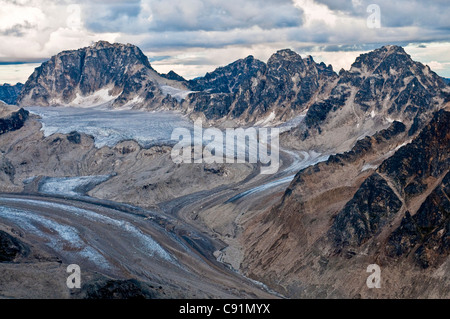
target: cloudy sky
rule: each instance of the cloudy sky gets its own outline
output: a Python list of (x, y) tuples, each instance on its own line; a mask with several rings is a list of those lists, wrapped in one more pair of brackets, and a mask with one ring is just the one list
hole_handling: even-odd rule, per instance
[(416, 0), (230, 0), (90, 0), (0, 0), (0, 83), (24, 82), (36, 66), (58, 52), (87, 46), (98, 40), (136, 44), (146, 53), (155, 69), (163, 73), (173, 70), (186, 78), (201, 76), (215, 68), (251, 54), (265, 62), (277, 49), (290, 48), (303, 55), (311, 54), (316, 61), (322, 61), (333, 66), (336, 71), (342, 68), (347, 69), (358, 55), (386, 44), (403, 45), (412, 58), (428, 65), (441, 76), (450, 77), (450, 18), (449, 0), (420, 1)]

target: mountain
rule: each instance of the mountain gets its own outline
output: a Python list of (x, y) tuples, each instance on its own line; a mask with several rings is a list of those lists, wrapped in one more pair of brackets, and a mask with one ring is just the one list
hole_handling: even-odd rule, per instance
[[(128, 107), (152, 109), (176, 109), (195, 116), (200, 115), (211, 121), (233, 120), (238, 123), (281, 123), (305, 113), (303, 124), (286, 139), (288, 143), (294, 144), (299, 140), (304, 141), (321, 139), (330, 141), (323, 146), (329, 149), (339, 148), (342, 141), (350, 141), (338, 150), (345, 151), (363, 134), (370, 135), (386, 127), (394, 120), (405, 122), (412, 134), (423, 126), (428, 113), (437, 110), (448, 94), (448, 85), (426, 66), (412, 60), (400, 46), (386, 46), (360, 56), (348, 71), (341, 70), (337, 75), (331, 66), (315, 62), (311, 56), (302, 57), (290, 49), (281, 50), (273, 54), (266, 63), (249, 56), (217, 69), (201, 77), (189, 81), (172, 71), (167, 74), (160, 74), (153, 69), (148, 59), (139, 48), (130, 44), (111, 44), (101, 40), (89, 47), (60, 53), (38, 67), (26, 83), (17, 101), (20, 106), (33, 105), (93, 105), (106, 104), (112, 107)], [(331, 136), (320, 136), (323, 132), (333, 132)]]
[[(443, 271), (450, 261), (450, 190), (449, 186), (450, 152), (450, 112), (443, 109), (434, 113), (432, 118), (413, 139), (408, 139), (408, 133), (404, 124), (395, 122), (387, 129), (357, 142), (351, 151), (332, 156), (327, 161), (299, 171), (278, 204), (251, 221), (247, 226), (243, 240), (248, 244), (243, 268), (249, 276), (266, 283), (293, 297), (401, 297), (441, 296), (450, 285), (450, 281)], [(372, 293), (365, 287), (364, 272), (367, 266), (374, 263), (381, 266), (384, 288)]]
[(326, 87), (338, 77), (331, 66), (327, 66), (323, 63), (317, 64), (310, 56), (303, 58), (291, 50), (287, 49), (279, 51), (272, 55), (266, 64), (251, 56), (215, 70), (204, 77), (189, 82), (191, 89), (201, 91), (189, 95), (184, 102), (193, 105), (193, 110), (197, 112), (203, 112), (208, 119), (217, 119), (224, 118), (239, 119), (244, 122), (256, 122), (262, 118), (270, 116), (277, 121), (289, 119), (307, 109), (310, 102), (326, 91)]
[(165, 106), (172, 106), (176, 103), (174, 99), (167, 95), (167, 91), (182, 91), (186, 89), (180, 82), (161, 77), (151, 66), (147, 58), (138, 47), (130, 44), (111, 44), (104, 41), (100, 41), (91, 46), (77, 50), (65, 51), (60, 53), (38, 67), (26, 82), (17, 102), (20, 106), (35, 105), (47, 106), (66, 105), (96, 105), (108, 103), (113, 107), (134, 106), (140, 107)]
[(402, 122), (407, 126), (409, 135), (414, 135), (427, 121), (433, 112), (441, 108), (445, 101), (449, 99), (449, 91), (443, 80), (427, 66), (413, 60), (401, 47), (390, 45), (359, 56), (348, 71), (340, 70), (338, 79), (334, 84), (328, 95), (316, 100), (308, 109), (303, 123), (290, 136), (291, 140), (301, 139), (305, 145), (319, 144), (324, 149), (337, 150), (341, 152), (349, 149), (349, 145), (341, 145), (344, 140), (353, 143), (362, 136), (371, 135), (380, 130), (387, 127), (395, 120)]
[(16, 104), (16, 101), (19, 94), (23, 87), (23, 83), (18, 83), (15, 85), (6, 84), (0, 85), (0, 100), (6, 102), (4, 103), (12, 105)]
[(163, 77), (167, 79), (182, 82), (186, 82), (186, 78), (185, 80), (184, 78), (173, 71), (172, 70), (165, 74), (159, 74)]
[[(335, 73), (331, 67), (287, 49), (278, 51), (265, 63), (250, 56), (219, 68), (199, 78), (187, 80), (174, 72), (158, 74), (140, 49), (131, 45), (99, 42), (89, 47), (60, 53), (41, 65), (27, 81), (18, 99), (18, 105), (102, 105), (153, 110), (172, 109), (208, 119), (213, 124), (273, 125), (293, 119), (298, 123), (280, 136), (280, 172), (271, 176), (258, 175), (258, 166), (247, 163), (179, 165), (171, 159), (171, 145), (157, 145), (147, 148), (132, 140), (121, 141), (112, 146), (97, 147), (95, 137), (76, 131), (46, 135), (40, 122), (22, 109), (0, 103), (0, 187), (3, 192), (39, 193), (50, 178), (109, 177), (86, 193), (93, 198), (135, 205), (173, 217), (177, 224), (161, 224), (165, 231), (182, 234), (184, 243), (200, 243), (180, 227), (182, 219), (221, 241), (220, 245), (198, 250), (209, 261), (227, 263), (246, 276), (259, 281), (288, 297), (351, 298), (419, 298), (448, 297), (450, 282), (448, 271), (450, 264), (450, 153), (450, 88), (429, 67), (415, 61), (399, 46), (386, 46), (359, 56), (349, 70)], [(7, 249), (2, 257), (13, 262), (27, 251), (25, 238), (14, 239), (0, 232), (0, 240)], [(367, 266), (374, 264), (381, 266), (382, 289), (367, 289)], [(108, 283), (104, 286), (116, 289), (135, 290), (136, 286), (127, 282)], [(311, 166), (311, 154), (319, 154), (323, 161)], [(297, 172), (286, 189), (284, 184), (300, 166), (304, 168)]]
[(234, 93), (239, 90), (239, 86), (252, 77), (260, 70), (265, 67), (265, 63), (256, 59), (252, 56), (248, 56), (247, 58), (238, 60), (224, 67), (220, 67), (212, 72), (208, 73), (203, 77), (197, 78), (189, 81), (189, 87), (195, 91), (204, 91), (210, 93)]

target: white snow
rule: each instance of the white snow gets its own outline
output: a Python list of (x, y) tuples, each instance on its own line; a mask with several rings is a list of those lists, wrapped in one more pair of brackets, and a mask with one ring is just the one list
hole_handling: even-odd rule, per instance
[(77, 189), (87, 186), (90, 184), (99, 184), (109, 179), (111, 177), (108, 175), (97, 175), (95, 176), (66, 177), (51, 177), (44, 179), (39, 189), (40, 192), (47, 194), (53, 195), (74, 196), (83, 195)]
[(144, 147), (148, 147), (157, 143), (173, 142), (171, 136), (173, 130), (179, 127), (192, 129), (192, 124), (181, 115), (173, 112), (149, 112), (134, 110), (113, 110), (103, 109), (99, 107), (89, 108), (61, 107), (29, 107), (27, 110), (42, 117), (38, 120), (42, 123), (42, 129), (45, 136), (47, 136), (57, 133), (67, 134), (73, 131), (77, 131), (83, 133), (93, 136), (95, 140), (95, 146), (99, 148), (105, 146), (111, 147), (124, 140), (134, 140)]
[(260, 126), (266, 126), (272, 122), (275, 118), (275, 112), (273, 111), (264, 119), (262, 119), (256, 122), (255, 125)]
[(69, 103), (68, 106), (85, 107), (91, 107), (98, 106), (103, 104), (108, 103), (116, 99), (120, 94), (114, 96), (109, 94), (110, 90), (110, 88), (103, 88), (90, 95), (86, 96), (83, 96), (79, 93), (77, 93), (76, 98)]
[(166, 95), (168, 94), (169, 95), (173, 97), (179, 102), (186, 98), (187, 95), (194, 92), (195, 91), (185, 90), (184, 90), (167, 85), (161, 85), (160, 88), (163, 94)]
[(377, 169), (378, 167), (378, 165), (366, 164), (362, 167), (361, 172), (362, 172), (369, 169)]
[[(114, 227), (118, 228), (122, 231), (128, 232), (132, 236), (142, 245), (134, 248), (142, 249), (151, 256), (157, 255), (163, 259), (176, 264), (175, 259), (165, 250), (149, 235), (145, 234), (139, 229), (127, 221), (115, 219), (89, 210), (67, 205), (37, 200), (16, 199), (2, 198), (1, 201), (6, 202), (22, 202), (27, 204), (46, 208), (55, 209), (70, 213), (88, 220), (108, 225), (108, 227)], [(68, 232), (61, 234), (58, 230), (61, 225), (57, 225), (52, 221), (48, 221), (52, 228), (58, 231), (63, 239), (73, 242), (78, 245), (78, 235), (73, 231), (71, 226)], [(41, 219), (43, 218), (30, 213), (26, 214), (32, 219)]]
[(131, 109), (134, 105), (142, 103), (145, 100), (144, 97), (138, 95), (136, 96), (121, 107), (119, 108), (115, 108), (118, 110), (122, 110)]
[[(74, 227), (60, 224), (52, 220), (36, 215), (32, 212), (14, 208), (0, 206), (0, 217), (12, 221), (29, 232), (37, 235), (45, 240), (47, 245), (53, 249), (65, 255), (69, 248), (70, 255), (77, 254), (94, 263), (98, 266), (104, 269), (108, 269), (110, 266), (106, 259), (98, 251), (91, 247), (86, 245), (84, 241), (80, 237), (78, 232)], [(51, 231), (42, 231), (42, 227), (49, 229)]]

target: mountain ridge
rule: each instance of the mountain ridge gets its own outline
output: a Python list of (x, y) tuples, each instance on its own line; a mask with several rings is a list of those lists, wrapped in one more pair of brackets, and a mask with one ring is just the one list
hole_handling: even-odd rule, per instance
[[(269, 117), (271, 123), (284, 122), (306, 111), (305, 127), (296, 134), (304, 140), (315, 130), (320, 133), (322, 123), (326, 121), (329, 114), (349, 103), (354, 103), (358, 105), (355, 115), (385, 109), (388, 118), (406, 111), (410, 113), (408, 121), (415, 120), (416, 126), (420, 126), (420, 116), (416, 117), (416, 108), (431, 101), (433, 95), (442, 96), (441, 91), (447, 90), (444, 81), (427, 67), (412, 60), (400, 46), (389, 45), (359, 56), (348, 71), (334, 72), (332, 66), (315, 62), (311, 56), (302, 57), (290, 49), (278, 50), (265, 63), (251, 56), (233, 62), (193, 80), (187, 80), (172, 71), (167, 74), (160, 74), (154, 70), (148, 59), (139, 48), (131, 44), (122, 44), (100, 41), (90, 46), (76, 50), (63, 51), (38, 67), (25, 84), (17, 102), (20, 106), (33, 105), (80, 105), (91, 102), (90, 95), (98, 95), (96, 104), (109, 103), (112, 108), (127, 107), (149, 109), (177, 109), (185, 113), (203, 115), (211, 122), (221, 122), (231, 120), (240, 123), (254, 123)], [(398, 90), (389, 95), (383, 86), (391, 86)], [(396, 99), (395, 103), (386, 100), (393, 99), (393, 94)], [(414, 97), (414, 101), (409, 101), (410, 96)], [(95, 84), (91, 78), (96, 78)]]
[[(441, 109), (435, 112), (423, 129), (411, 139), (404, 124), (395, 121), (390, 128), (359, 141), (350, 152), (333, 156), (326, 161), (304, 169), (298, 173), (277, 204), (247, 222), (242, 240), (246, 245), (245, 257), (241, 268), (247, 276), (262, 281), (282, 293), (295, 298), (301, 297), (314, 298), (319, 297), (352, 298), (356, 297), (407, 298), (448, 296), (449, 281), (445, 269), (450, 261), (449, 228), (450, 223), (449, 178), (449, 126), (450, 114), (448, 110)], [(363, 273), (368, 265), (376, 263), (382, 270), (382, 289), (375, 291), (366, 288)]]

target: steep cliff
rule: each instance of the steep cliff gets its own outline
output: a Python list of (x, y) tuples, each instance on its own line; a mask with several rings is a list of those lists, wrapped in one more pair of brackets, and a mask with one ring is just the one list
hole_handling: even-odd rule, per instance
[[(443, 270), (449, 263), (449, 203), (450, 133), (449, 129), (450, 111), (440, 110), (413, 140), (406, 143), (408, 135), (403, 124), (395, 124), (389, 129), (358, 142), (351, 151), (341, 155), (332, 156), (328, 161), (300, 171), (290, 185), (279, 204), (249, 223), (243, 239), (249, 247), (242, 267), (249, 275), (266, 282), (293, 296), (337, 296), (344, 297), (365, 296), (392, 297), (444, 296), (450, 283)], [(386, 277), (382, 284), (389, 289), (371, 291), (365, 286), (364, 275), (365, 268), (372, 263), (380, 265)], [(416, 287), (409, 287), (412, 281)]]
[(186, 89), (181, 82), (163, 78), (152, 68), (147, 58), (138, 47), (130, 44), (111, 44), (104, 41), (100, 41), (89, 47), (76, 50), (61, 52), (37, 68), (27, 81), (17, 101), (18, 105), (23, 106), (37, 105), (46, 106), (70, 105), (75, 106), (90, 106), (104, 104), (108, 104), (114, 107), (132, 106), (139, 107), (167, 106), (172, 108), (176, 102), (163, 92), (165, 87), (173, 87), (178, 90)]
[(223, 117), (238, 119), (247, 122), (254, 122), (268, 116), (273, 112), (273, 119), (277, 121), (291, 118), (305, 110), (312, 99), (325, 91), (325, 87), (331, 83), (338, 76), (333, 71), (331, 66), (327, 66), (323, 63), (317, 64), (310, 56), (303, 58), (291, 50), (287, 49), (279, 51), (272, 55), (266, 64), (251, 56), (220, 68), (202, 78), (190, 81), (191, 89), (202, 91), (190, 95), (185, 102), (194, 105), (194, 111), (204, 112), (208, 119), (219, 119)]

